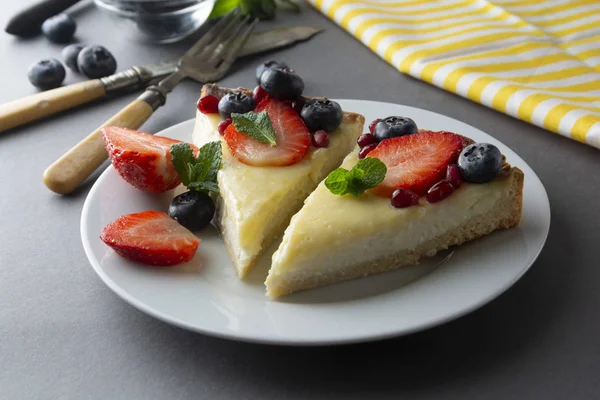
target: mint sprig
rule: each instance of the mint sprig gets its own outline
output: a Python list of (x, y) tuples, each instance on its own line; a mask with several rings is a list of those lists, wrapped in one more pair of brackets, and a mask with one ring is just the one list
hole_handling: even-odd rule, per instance
[(270, 144), (272, 146), (276, 146), (276, 135), (271, 121), (266, 111), (264, 111), (257, 113), (251, 111), (243, 114), (236, 113), (232, 113), (231, 116), (233, 124), (238, 132), (242, 133), (262, 143)]
[(184, 186), (191, 190), (201, 191), (206, 193), (211, 192), (218, 193), (219, 191), (217, 180), (217, 174), (221, 164), (222, 150), (220, 141), (214, 141), (206, 144), (200, 148), (197, 157), (195, 157), (190, 145), (183, 142), (172, 145), (170, 149), (174, 166)]
[(350, 194), (354, 196), (359, 196), (365, 191), (376, 186), (384, 180), (387, 169), (386, 165), (378, 159), (373, 157), (368, 157), (358, 161), (358, 162), (352, 169), (348, 170), (343, 168), (339, 168), (331, 172), (325, 180), (325, 185), (334, 195), (341, 195)]

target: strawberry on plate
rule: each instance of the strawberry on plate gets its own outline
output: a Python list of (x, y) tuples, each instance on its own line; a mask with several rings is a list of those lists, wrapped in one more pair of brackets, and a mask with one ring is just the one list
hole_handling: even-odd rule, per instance
[(311, 143), (309, 131), (297, 112), (288, 103), (272, 98), (266, 98), (255, 108), (254, 113), (266, 111), (271, 121), (276, 138), (276, 146), (260, 142), (238, 131), (233, 123), (225, 129), (224, 139), (232, 153), (238, 160), (246, 164), (256, 166), (287, 166), (292, 165), (302, 160), (308, 151)]
[[(143, 132), (114, 126), (101, 129), (102, 135), (105, 145), (113, 166), (122, 178), (133, 186), (143, 191), (154, 193), (164, 192), (175, 188), (181, 183), (180, 179), (171, 160), (170, 147), (180, 141)], [(192, 146), (193, 150), (197, 151), (196, 147)]]
[(194, 234), (163, 212), (151, 211), (131, 214), (122, 216), (105, 227), (102, 232), (100, 239), (122, 257), (149, 265), (164, 266), (169, 266), (190, 261), (196, 252), (200, 241)]
[(462, 136), (449, 132), (420, 131), (414, 134), (383, 140), (366, 157), (376, 157), (386, 165), (387, 171), (385, 178), (377, 187), (371, 189), (375, 194), (388, 197), (398, 188), (409, 189), (421, 196), (425, 194), (432, 186), (444, 178), (446, 174), (447, 166), (455, 163), (466, 142)]

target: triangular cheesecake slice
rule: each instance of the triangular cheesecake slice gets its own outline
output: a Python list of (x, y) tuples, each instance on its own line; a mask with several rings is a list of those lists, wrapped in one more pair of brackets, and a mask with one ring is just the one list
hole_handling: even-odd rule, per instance
[[(364, 125), (364, 117), (354, 113), (344, 112), (341, 124), (335, 131), (328, 133), (328, 147), (317, 148), (312, 145), (300, 161), (288, 166), (254, 166), (242, 162), (232, 154), (231, 149), (218, 131), (218, 125), (223, 120), (219, 114), (198, 111), (193, 136), (194, 145), (200, 146), (211, 141), (222, 140), (223, 159), (221, 169), (218, 174), (218, 181), (220, 196), (217, 202), (217, 213), (216, 220), (227, 247), (230, 256), (240, 278), (244, 277), (251, 269), (263, 251), (277, 239), (281, 237), (291, 218), (302, 206), (305, 199), (329, 173), (340, 165), (344, 158), (354, 147)], [(251, 96), (252, 92), (244, 88), (232, 89), (221, 88), (213, 84), (208, 84), (203, 87), (201, 96), (215, 96), (218, 100), (230, 93), (244, 93)]]
[[(477, 163), (481, 160), (479, 151), (488, 147), (475, 145), (474, 153), (469, 153), (470, 140), (447, 132), (419, 132), (410, 136), (381, 141), (365, 159), (380, 157), (387, 168), (385, 179), (375, 187), (357, 195), (350, 194), (335, 195), (340, 179), (327, 179), (307, 198), (303, 207), (292, 219), (280, 246), (273, 256), (272, 265), (266, 282), (267, 294), (273, 298), (297, 291), (331, 284), (392, 270), (417, 263), (423, 257), (435, 255), (438, 251), (467, 242), (502, 228), (509, 228), (520, 224), (524, 175), (520, 169), (510, 166), (496, 148), (496, 169), (493, 178), (484, 183), (461, 182), (457, 162), (470, 157), (470, 163)], [(359, 162), (359, 148), (345, 158), (341, 167), (350, 172)], [(433, 177), (442, 182), (423, 193), (423, 185)], [(429, 153), (443, 150), (449, 145), (460, 146), (458, 150), (439, 155)], [(433, 164), (450, 160), (441, 172), (431, 168)], [(440, 146), (433, 145), (440, 137), (447, 141)], [(403, 186), (409, 189), (393, 190)]]

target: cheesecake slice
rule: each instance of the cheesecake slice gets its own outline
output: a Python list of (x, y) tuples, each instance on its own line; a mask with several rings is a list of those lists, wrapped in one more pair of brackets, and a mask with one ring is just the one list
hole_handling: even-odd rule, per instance
[[(220, 193), (217, 203), (216, 222), (225, 242), (229, 254), (239, 277), (243, 278), (251, 269), (263, 251), (277, 239), (281, 237), (291, 218), (301, 207), (306, 198), (329, 173), (340, 165), (344, 158), (354, 147), (364, 125), (364, 117), (355, 113), (344, 112), (341, 124), (335, 131), (329, 134), (329, 146), (322, 148), (311, 147), (301, 161), (288, 166), (253, 166), (239, 161), (218, 132), (217, 127), (222, 120), (219, 114), (204, 114), (198, 110), (193, 135), (193, 143), (199, 147), (208, 142), (222, 139), (222, 165), (217, 177)], [(242, 88), (234, 89), (221, 88), (213, 84), (206, 84), (202, 90), (202, 97), (210, 95), (220, 98), (231, 92), (243, 92), (250, 95), (250, 91)]]
[[(294, 216), (285, 232), (282, 243), (272, 257), (272, 265), (266, 280), (267, 295), (273, 297), (283, 296), (296, 291), (327, 285), (416, 264), (421, 258), (435, 255), (438, 251), (470, 241), (499, 229), (515, 227), (519, 224), (521, 216), (524, 175), (521, 170), (504, 162), (497, 176), (487, 183), (472, 183), (464, 182), (449, 196), (438, 202), (429, 202), (424, 195), (418, 198), (418, 205), (402, 208), (393, 208), (390, 196), (381, 196), (381, 183), (378, 190), (368, 190), (358, 196), (333, 194), (323, 181), (306, 200), (302, 209)], [(345, 158), (342, 167), (349, 170), (358, 163), (358, 148)]]

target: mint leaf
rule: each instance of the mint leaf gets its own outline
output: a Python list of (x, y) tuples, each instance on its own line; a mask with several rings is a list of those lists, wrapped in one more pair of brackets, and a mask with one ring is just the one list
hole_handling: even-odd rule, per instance
[(198, 153), (198, 157), (194, 158), (192, 149), (189, 144), (183, 142), (172, 145), (170, 149), (174, 166), (182, 182), (189, 190), (193, 190), (218, 193), (217, 175), (221, 165), (222, 151), (220, 140), (214, 142), (210, 142), (201, 147)]
[(325, 185), (333, 194), (340, 195), (347, 193), (348, 182), (346, 178), (349, 171), (343, 168), (338, 168), (329, 174), (325, 181)]
[(209, 17), (209, 19), (213, 19), (225, 15), (240, 5), (241, 0), (217, 0), (214, 4), (213, 8)]
[(276, 135), (271, 121), (266, 111), (263, 111), (257, 114), (252, 111), (244, 114), (232, 113), (231, 116), (233, 123), (237, 131), (246, 135), (262, 143), (269, 144), (272, 146), (276, 146)]
[(339, 168), (331, 172), (325, 180), (325, 185), (334, 195), (341, 195), (350, 194), (354, 196), (359, 196), (365, 191), (378, 185), (385, 177), (387, 170), (385, 164), (378, 159), (371, 156), (359, 161), (350, 171), (343, 168)]
[(385, 164), (378, 159), (374, 157), (367, 157), (357, 162), (359, 163), (354, 168), (358, 168), (364, 172), (361, 176), (361, 182), (369, 188), (375, 187), (376, 186), (383, 181), (387, 172), (387, 168)]
[(177, 172), (183, 184), (186, 186), (190, 183), (191, 177), (188, 165), (190, 163), (194, 160), (193, 152), (188, 143), (181, 142), (171, 146), (170, 150), (172, 157), (172, 161)]
[(187, 189), (209, 192), (209, 191), (217, 193), (220, 191), (216, 182), (209, 182), (203, 181), (205, 182), (191, 182)]

